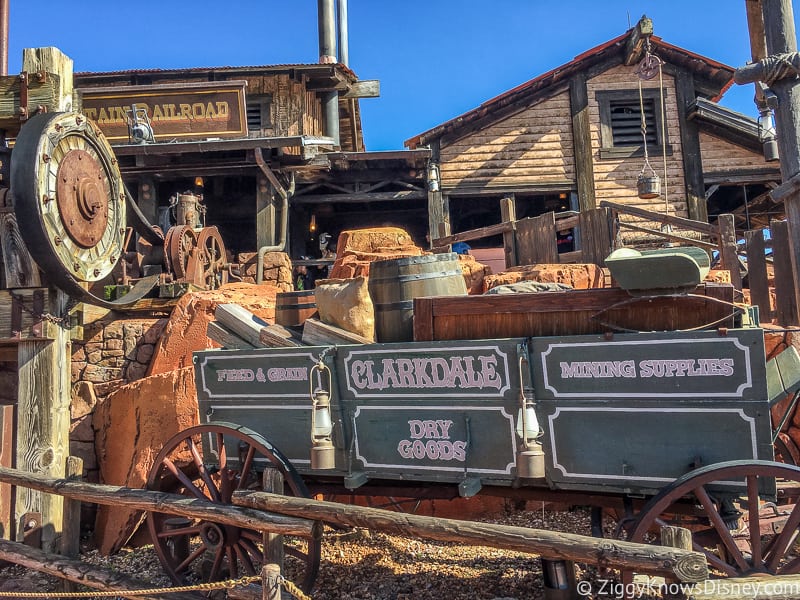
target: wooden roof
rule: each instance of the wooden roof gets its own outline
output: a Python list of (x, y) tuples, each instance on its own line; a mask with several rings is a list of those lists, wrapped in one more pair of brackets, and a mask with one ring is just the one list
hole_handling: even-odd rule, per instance
[[(405, 147), (415, 148), (429, 144), (433, 139), (448, 138), (457, 138), (477, 128), (506, 117), (508, 113), (520, 110), (534, 103), (540, 98), (568, 85), (571, 78), (577, 74), (586, 72), (599, 73), (619, 64), (632, 64), (632, 60), (641, 49), (633, 43), (637, 40), (638, 28), (633, 28), (624, 34), (577, 56), (571, 61), (522, 84), (483, 103), (474, 109), (405, 141)], [(653, 34), (650, 38), (651, 50), (669, 65), (687, 70), (694, 74), (696, 90), (703, 97), (716, 101), (733, 83), (734, 68), (668, 43)]]

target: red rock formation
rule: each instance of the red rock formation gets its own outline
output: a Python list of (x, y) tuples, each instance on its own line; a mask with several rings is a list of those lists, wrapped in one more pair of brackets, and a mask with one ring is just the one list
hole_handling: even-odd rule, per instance
[(478, 295), (484, 293), (484, 278), (492, 274), (491, 268), (479, 262), (472, 255), (459, 255), (458, 257), (469, 295)]
[[(95, 443), (102, 483), (142, 489), (155, 457), (166, 440), (177, 433), (198, 423), (197, 403), (193, 366), (141, 379), (119, 388), (97, 407), (94, 414)], [(128, 508), (111, 506), (100, 507), (96, 522), (96, 539), (100, 552), (104, 554), (116, 552), (126, 543), (140, 522), (142, 516)]]
[(516, 283), (522, 281), (535, 281), (547, 283), (560, 283), (569, 285), (576, 289), (603, 288), (605, 278), (602, 268), (594, 264), (536, 264), (511, 268), (501, 273), (484, 277), (484, 292), (499, 285)]
[(271, 284), (256, 285), (243, 283), (226, 284), (217, 290), (190, 293), (183, 296), (175, 307), (160, 339), (156, 346), (148, 374), (153, 375), (192, 365), (192, 352), (213, 347), (213, 343), (207, 337), (207, 324), (214, 319), (214, 310), (218, 304), (231, 303), (239, 304), (268, 323), (275, 323), (275, 298), (280, 289)]
[(337, 257), (329, 276), (332, 279), (347, 279), (359, 276), (368, 276), (370, 263), (377, 260), (384, 260), (423, 255), (422, 249), (416, 246), (408, 233), (402, 229), (394, 227), (377, 228), (343, 231), (338, 238), (337, 247)]

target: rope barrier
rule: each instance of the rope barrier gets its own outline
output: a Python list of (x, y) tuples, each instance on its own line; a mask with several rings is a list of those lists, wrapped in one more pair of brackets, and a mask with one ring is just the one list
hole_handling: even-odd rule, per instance
[[(205, 592), (238, 587), (261, 582), (262, 576), (247, 576), (236, 579), (230, 579), (225, 581), (204, 583), (184, 586), (129, 590), (115, 590), (75, 592), (38, 592), (0, 591), (0, 597), (5, 598), (99, 598), (131, 596), (139, 596), (199, 591)], [(299, 600), (313, 600), (310, 596), (305, 595), (303, 591), (290, 581), (282, 577), (277, 581), (287, 592)]]

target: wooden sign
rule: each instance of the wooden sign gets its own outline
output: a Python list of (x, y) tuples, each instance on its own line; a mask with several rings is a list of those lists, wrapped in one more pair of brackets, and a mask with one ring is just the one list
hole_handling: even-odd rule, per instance
[(150, 121), (156, 142), (216, 138), (238, 138), (247, 136), (245, 99), (244, 92), (246, 81), (226, 81), (228, 82), (190, 83), (164, 85), (88, 88), (79, 90), (82, 101), (82, 112), (99, 125), (101, 129), (111, 143), (130, 143), (128, 125), (134, 107), (145, 110)]

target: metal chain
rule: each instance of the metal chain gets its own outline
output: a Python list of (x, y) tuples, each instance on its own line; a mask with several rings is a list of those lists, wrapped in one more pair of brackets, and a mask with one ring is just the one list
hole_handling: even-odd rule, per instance
[(290, 594), (299, 600), (312, 600), (312, 598), (303, 593), (303, 591), (290, 581), (281, 576), (279, 580), (280, 585)]
[[(29, 598), (82, 598), (105, 597), (138, 596), (196, 591), (210, 591), (222, 589), (230, 589), (262, 581), (262, 576), (245, 576), (245, 577), (218, 582), (205, 583), (186, 586), (154, 588), (150, 589), (103, 591), (71, 592), (0, 592), (0, 597)], [(297, 596), (302, 600), (307, 599)]]

